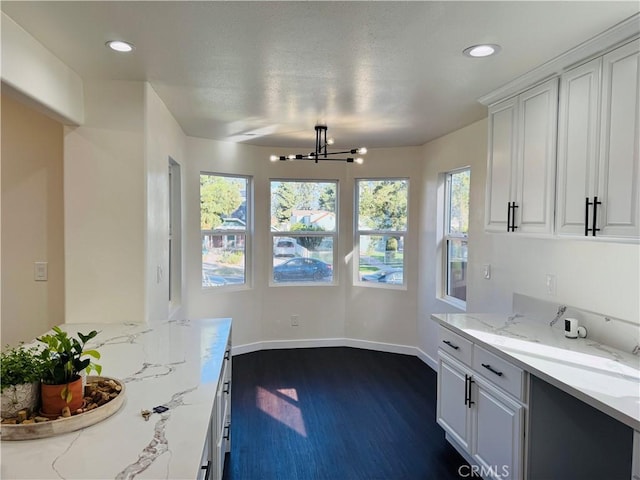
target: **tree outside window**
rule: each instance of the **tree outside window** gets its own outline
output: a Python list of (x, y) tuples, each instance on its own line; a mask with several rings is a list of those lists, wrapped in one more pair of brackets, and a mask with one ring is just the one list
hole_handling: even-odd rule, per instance
[(408, 179), (360, 179), (356, 181), (357, 208), (357, 218), (356, 241), (358, 248), (358, 271), (356, 282), (363, 282), (362, 285), (388, 286), (405, 284), (404, 275), (405, 258), (404, 253), (404, 244), (407, 228), (408, 206)]
[(467, 264), (469, 212), (470, 168), (459, 170), (447, 173), (445, 179), (445, 218), (444, 241), (445, 245), (443, 250), (444, 256), (444, 296), (459, 302), (466, 302), (467, 294)]
[(220, 287), (246, 284), (246, 253), (249, 231), (247, 227), (248, 223), (248, 199), (250, 182), (248, 177), (221, 175), (201, 172), (200, 179), (201, 226), (202, 256), (202, 287)]

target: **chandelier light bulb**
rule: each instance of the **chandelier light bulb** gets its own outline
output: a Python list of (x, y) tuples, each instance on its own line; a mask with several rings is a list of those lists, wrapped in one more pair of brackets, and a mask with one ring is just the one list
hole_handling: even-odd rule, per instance
[(358, 153), (363, 155), (367, 153), (367, 148), (365, 147), (361, 147), (358, 149)]
[(270, 161), (273, 162), (275, 162), (279, 160), (279, 157), (275, 155), (271, 155), (270, 157)]
[(333, 138), (329, 138), (326, 143), (328, 144), (326, 145), (333, 145), (335, 141)]
[(364, 158), (358, 157), (354, 159), (355, 163), (360, 164), (360, 165), (363, 164), (364, 160), (362, 159)]

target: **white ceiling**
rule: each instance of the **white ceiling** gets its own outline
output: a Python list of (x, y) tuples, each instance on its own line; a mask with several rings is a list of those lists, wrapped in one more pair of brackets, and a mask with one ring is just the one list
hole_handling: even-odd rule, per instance
[[(314, 2), (110, 1), (106, 2), (2, 1), (1, 9), (85, 79), (148, 80), (188, 135), (259, 145), (290, 147), (313, 146), (315, 123), (328, 123), (330, 136), (336, 137), (336, 147), (364, 145), (368, 148), (419, 145), (485, 117), (487, 111), (476, 99), (640, 11), (638, 1), (486, 2)], [(472, 60), (460, 54), (465, 47), (479, 43), (497, 43), (503, 47), (498, 57)], [(124, 39), (137, 45), (132, 55), (117, 54), (103, 46), (108, 39)]]

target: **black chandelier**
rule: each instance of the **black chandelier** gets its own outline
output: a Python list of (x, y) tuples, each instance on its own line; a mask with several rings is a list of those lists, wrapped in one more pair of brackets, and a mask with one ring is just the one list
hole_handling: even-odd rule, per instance
[(327, 152), (327, 146), (334, 144), (333, 139), (327, 139), (327, 131), (328, 127), (325, 125), (315, 125), (316, 136), (315, 151), (308, 154), (295, 154), (278, 156), (276, 155), (271, 155), (270, 159), (272, 162), (281, 161), (306, 160), (312, 160), (317, 164), (319, 160), (338, 161), (344, 161), (348, 163), (354, 163), (362, 164), (364, 160), (360, 157), (354, 157), (338, 158), (333, 156), (338, 155), (363, 155), (367, 153), (367, 149), (363, 147), (343, 151), (333, 152)]

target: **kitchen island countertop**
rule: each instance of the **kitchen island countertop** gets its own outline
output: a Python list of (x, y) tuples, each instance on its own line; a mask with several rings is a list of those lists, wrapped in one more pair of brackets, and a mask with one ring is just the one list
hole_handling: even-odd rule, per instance
[[(200, 463), (217, 387), (231, 330), (231, 318), (173, 321), (154, 324), (65, 324), (60, 327), (71, 333), (98, 330), (99, 334), (87, 345), (101, 352), (102, 375), (121, 379), (127, 387), (123, 406), (113, 415), (101, 422), (84, 429), (49, 438), (20, 441), (2, 441), (0, 477), (10, 479), (30, 478), (35, 479), (196, 479), (201, 467)], [(141, 415), (142, 410), (150, 410), (159, 405), (165, 405), (170, 409), (162, 414), (152, 414), (147, 422)]]

